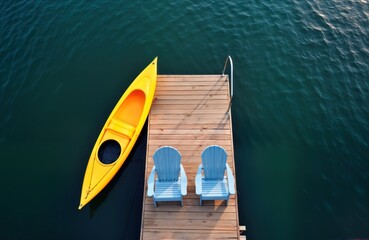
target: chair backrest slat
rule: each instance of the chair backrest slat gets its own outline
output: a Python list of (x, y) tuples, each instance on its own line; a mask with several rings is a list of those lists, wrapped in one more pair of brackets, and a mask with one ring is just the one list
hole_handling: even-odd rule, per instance
[(180, 166), (181, 156), (177, 149), (174, 148), (169, 146), (165, 146), (160, 148), (156, 150), (153, 156), (153, 158), (158, 178), (159, 181), (174, 181), (178, 180), (179, 173), (180, 169)]
[(212, 146), (207, 146), (202, 153), (202, 161), (204, 173), (204, 179), (207, 180), (220, 180), (224, 178), (225, 168), (227, 157), (227, 153), (222, 147), (215, 145)]

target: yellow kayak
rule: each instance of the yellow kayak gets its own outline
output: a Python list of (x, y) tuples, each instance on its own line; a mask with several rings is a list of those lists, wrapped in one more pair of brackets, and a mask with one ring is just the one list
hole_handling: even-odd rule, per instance
[(95, 197), (109, 182), (114, 176), (126, 160), (134, 145), (143, 127), (151, 107), (155, 92), (157, 75), (157, 58), (155, 58), (135, 79), (125, 92), (114, 108), (106, 122), (95, 144), (88, 162), (83, 182), (79, 210), (83, 207)]

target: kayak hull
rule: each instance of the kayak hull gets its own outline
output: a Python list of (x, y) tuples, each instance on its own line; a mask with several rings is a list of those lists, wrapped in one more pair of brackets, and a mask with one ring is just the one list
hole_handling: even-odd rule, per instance
[(140, 133), (144, 125), (150, 110), (154, 96), (156, 86), (157, 70), (157, 58), (155, 58), (136, 78), (131, 84), (120, 99), (114, 108), (101, 131), (92, 151), (87, 165), (83, 182), (79, 210), (93, 199), (111, 180), (124, 163), (135, 144)]

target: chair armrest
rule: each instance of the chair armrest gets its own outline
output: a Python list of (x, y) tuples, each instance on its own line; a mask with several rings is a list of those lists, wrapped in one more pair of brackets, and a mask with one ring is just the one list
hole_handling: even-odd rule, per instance
[(196, 192), (197, 195), (201, 195), (202, 193), (202, 171), (203, 167), (201, 163), (198, 168), (198, 169), (195, 180)]
[(187, 195), (187, 177), (184, 169), (181, 163), (180, 165), (180, 179), (181, 191), (181, 195), (183, 196)]
[(226, 168), (228, 181), (228, 185), (229, 193), (231, 194), (235, 194), (234, 181), (234, 177), (231, 170), (231, 169), (227, 162), (226, 164)]
[(148, 179), (148, 184), (147, 195), (148, 197), (152, 197), (154, 193), (154, 189), (155, 175), (155, 167), (154, 165)]

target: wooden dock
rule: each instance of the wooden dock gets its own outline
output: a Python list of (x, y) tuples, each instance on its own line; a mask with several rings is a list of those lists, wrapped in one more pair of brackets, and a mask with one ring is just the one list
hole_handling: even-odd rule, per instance
[[(238, 215), (237, 193), (230, 198), (227, 206), (225, 201), (204, 201), (203, 206), (199, 205), (199, 197), (195, 192), (195, 177), (198, 167), (201, 162), (201, 154), (204, 148), (209, 145), (219, 145), (226, 149), (228, 156), (227, 161), (236, 176), (234, 158), (231, 115), (227, 113), (230, 99), (228, 75), (159, 75), (157, 79), (157, 86), (154, 100), (148, 122), (148, 135), (145, 174), (145, 184), (143, 202), (141, 230), (141, 239), (240, 239), (240, 231)], [(172, 146), (178, 149), (182, 156), (181, 162), (186, 172), (188, 181), (188, 192), (184, 199), (184, 204), (182, 208), (179, 202), (159, 202), (157, 208), (154, 207), (152, 199), (146, 196), (147, 192), (147, 179), (153, 166), (152, 156), (156, 149), (166, 145)]]

